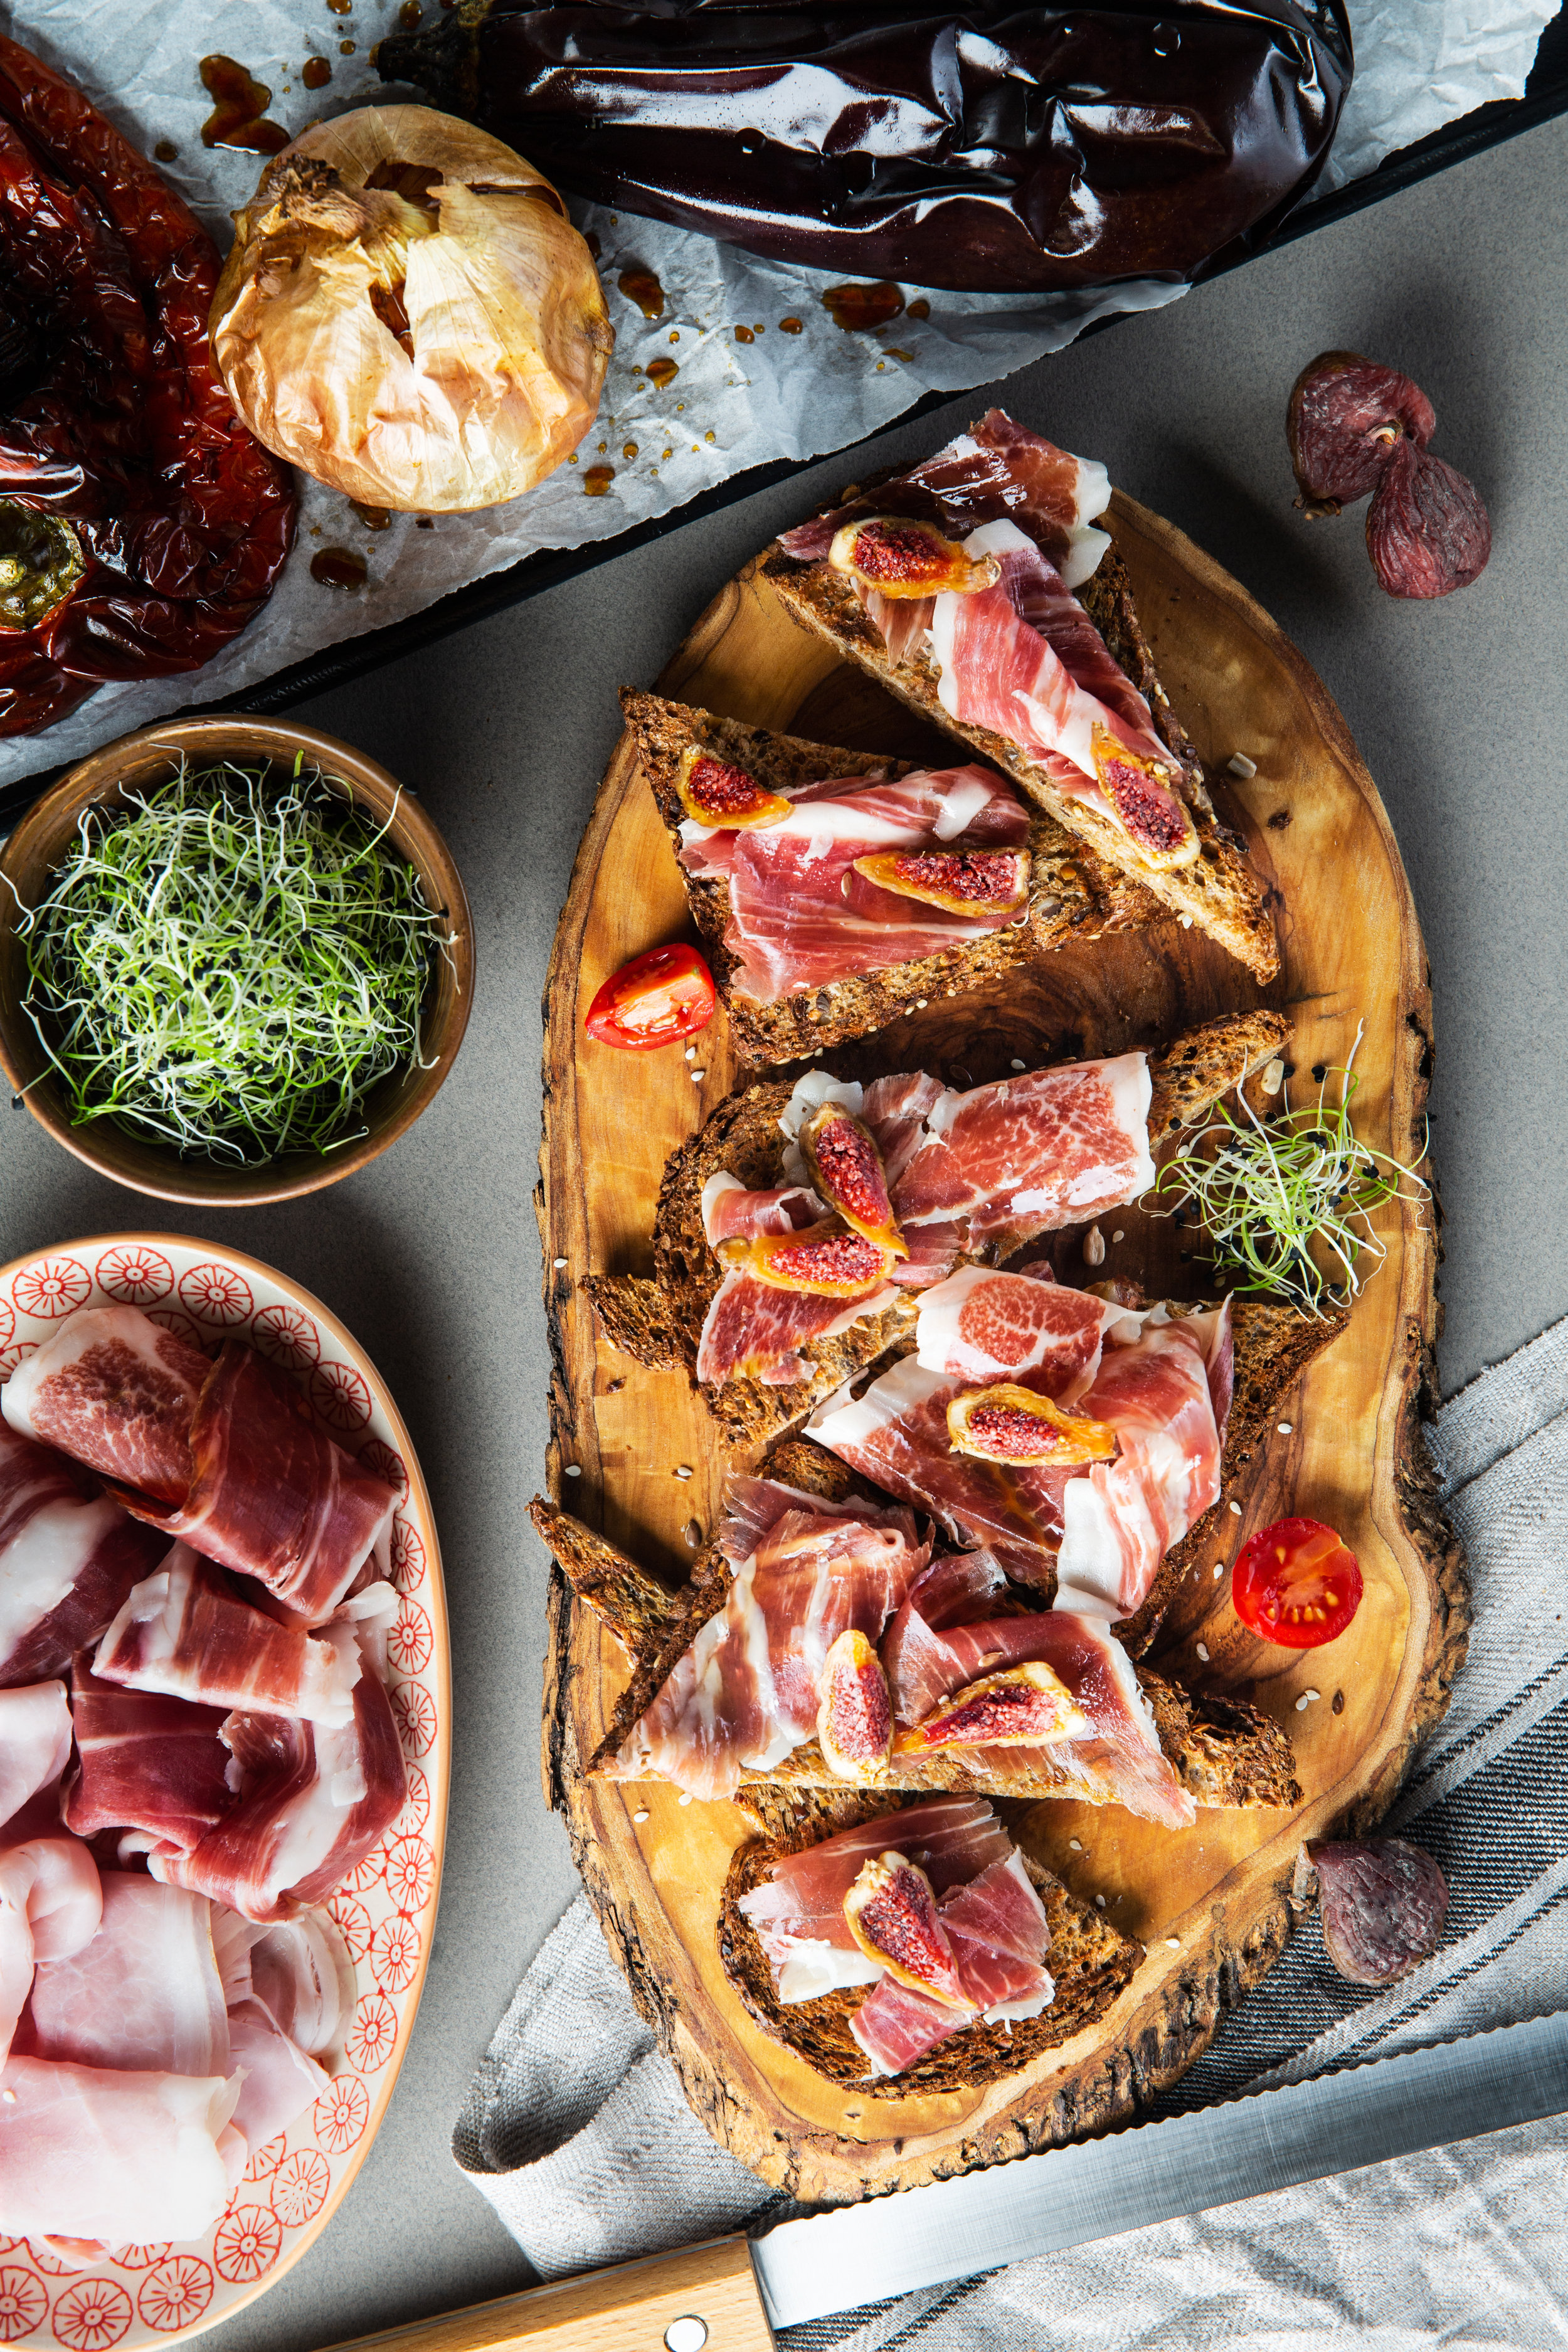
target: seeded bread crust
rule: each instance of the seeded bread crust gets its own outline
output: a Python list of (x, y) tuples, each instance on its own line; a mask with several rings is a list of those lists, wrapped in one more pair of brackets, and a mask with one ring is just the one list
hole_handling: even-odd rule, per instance
[[(803, 1057), (882, 1027), (921, 998), (975, 989), (999, 974), (1068, 945), (1168, 918), (1156, 898), (1090, 852), (1043, 810), (1036, 809), (1029, 835), (1031, 872), (1028, 919), (948, 950), (763, 1004), (735, 991), (738, 961), (724, 940), (731, 912), (729, 884), (721, 877), (691, 877), (681, 868), (683, 886), (743, 1062), (759, 1068)], [(680, 825), (685, 817), (676, 781), (684, 752), (699, 744), (780, 792), (828, 777), (903, 777), (912, 763), (819, 744), (749, 725), (626, 687), (620, 703), (637, 746), (638, 762), (679, 857)]]
[[(693, 1382), (701, 1328), (722, 1274), (702, 1231), (701, 1193), (709, 1175), (726, 1169), (749, 1189), (769, 1189), (782, 1181), (784, 1142), (777, 1123), (794, 1088), (790, 1080), (769, 1080), (739, 1090), (717, 1107), (702, 1128), (669, 1158), (661, 1184), (654, 1226), (654, 1276), (592, 1275), (585, 1285), (610, 1344), (651, 1368), (685, 1370)], [(749, 1458), (803, 1420), (840, 1384), (913, 1339), (919, 1294), (902, 1292), (893, 1304), (828, 1340), (805, 1343), (801, 1351), (814, 1368), (806, 1380), (776, 1387), (742, 1378), (700, 1391), (731, 1450)], [(1283, 1015), (1267, 1010), (1220, 1018), (1185, 1034), (1151, 1059), (1150, 1138), (1153, 1149), (1212, 1112), (1214, 1105), (1281, 1052), (1290, 1026)]]
[[(1278, 975), (1279, 957), (1264, 886), (1247, 862), (1244, 845), (1216, 819), (1189, 741), (1177, 729), (1179, 747), (1167, 731), (1175, 717), (1163, 690), (1151, 702), (1156, 728), (1183, 767), (1201, 853), (1186, 866), (1162, 872), (1143, 863), (1120, 826), (1090, 805), (1063, 794), (1049, 775), (1007, 739), (953, 719), (939, 701), (939, 673), (927, 649), (913, 649), (893, 666), (880, 633), (868, 618), (847, 577), (824, 560), (804, 563), (775, 549), (762, 570), (793, 619), (863, 668), (926, 719), (1001, 769), (1071, 834), (1178, 915), (1190, 918), (1265, 983)], [(1092, 618), (1131, 658), (1131, 673), (1146, 693), (1154, 674), (1122, 562), (1113, 547), (1078, 596)]]
[[(832, 1832), (813, 1822), (739, 1848), (725, 1882), (717, 1929), (718, 1949), (727, 1974), (758, 2026), (837, 2084), (879, 2099), (973, 2092), (1017, 2072), (1042, 2053), (1065, 2043), (1106, 2013), (1144, 1959), (1144, 1947), (1126, 1937), (1026, 1854), (1024, 1864), (1045, 1907), (1051, 1937), (1047, 1964), (1056, 1988), (1052, 2002), (1035, 2019), (967, 2027), (895, 2077), (875, 2076), (850, 2031), (850, 2020), (866, 1996), (866, 1988), (849, 1989), (785, 2007), (775, 1997), (770, 1966), (753, 1930), (739, 1907), (742, 1897), (768, 1878), (774, 1862), (818, 1842)], [(840, 1829), (889, 1810), (885, 1801), (872, 1799), (834, 1822)]]

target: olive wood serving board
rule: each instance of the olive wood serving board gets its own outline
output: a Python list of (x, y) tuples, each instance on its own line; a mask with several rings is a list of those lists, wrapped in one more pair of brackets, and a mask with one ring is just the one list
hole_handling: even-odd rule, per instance
[[(1305, 1797), (1300, 1811), (1207, 1811), (1177, 1835), (1114, 1809), (1049, 1801), (1009, 1814), (1025, 1848), (1148, 1950), (1131, 1983), (1097, 2025), (981, 2092), (916, 2096), (841, 2091), (755, 2025), (726, 1979), (715, 1944), (718, 1901), (733, 1848), (752, 1832), (737, 1809), (584, 1777), (628, 1672), (619, 1646), (552, 1577), (542, 1760), (547, 1798), (563, 1814), (588, 1894), (638, 2002), (709, 2129), (765, 2179), (807, 2200), (852, 2201), (1103, 2127), (1193, 2063), (1226, 2007), (1265, 1974), (1290, 1933), (1292, 1874), (1303, 1839), (1373, 1822), (1390, 1802), (1415, 1745), (1442, 1714), (1465, 1648), (1469, 1610), (1463, 1557), (1439, 1511), (1418, 1431), (1439, 1320), (1436, 1196), (1418, 1212), (1391, 1203), (1378, 1220), (1389, 1253), (1342, 1336), (1314, 1360), (1279, 1410), (1280, 1428), (1212, 1515), (1210, 1543), (1154, 1645), (1184, 1680), (1246, 1696), (1289, 1728)], [(988, 992), (932, 1003), (826, 1061), (847, 1075), (926, 1066), (959, 1084), (1005, 1075), (1011, 1059), (1116, 1053), (1267, 1000), (1293, 1016), (1291, 1101), (1315, 1098), (1313, 1066), (1343, 1064), (1363, 1019), (1355, 1118), (1364, 1139), (1412, 1163), (1423, 1156), (1431, 1029), (1429, 971), (1411, 894), (1384, 809), (1338, 709), (1306, 662), (1240, 586), (1173, 527), (1119, 494), (1109, 515), (1164, 684), (1259, 867), (1274, 882), (1284, 970), (1268, 992), (1200, 932), (1172, 920), (1061, 954)], [(616, 1052), (586, 1039), (582, 1018), (597, 986), (633, 955), (689, 931), (675, 858), (624, 736), (602, 783), (577, 858), (547, 981), (540, 1218), (554, 1362), (549, 1479), (555, 1497), (674, 1584), (719, 1512), (724, 1467), (714, 1425), (682, 1375), (645, 1370), (602, 1341), (580, 1278), (589, 1271), (649, 1271), (651, 1221), (664, 1161), (739, 1079), (722, 1011), (684, 1054)], [(952, 765), (964, 756), (790, 621), (761, 574), (759, 558), (721, 590), (668, 667), (659, 690), (714, 711), (824, 741)], [(1294, 1511), (1332, 1523), (1360, 1558), (1366, 1592), (1354, 1623), (1331, 1645), (1300, 1654), (1262, 1644), (1233, 1616), (1226, 1570), (1245, 1535)], [(1152, 1297), (1205, 1295), (1177, 1227), (1129, 1210), (1104, 1219), (1104, 1275), (1138, 1275)], [(1231, 787), (1226, 763), (1240, 752), (1256, 774)]]

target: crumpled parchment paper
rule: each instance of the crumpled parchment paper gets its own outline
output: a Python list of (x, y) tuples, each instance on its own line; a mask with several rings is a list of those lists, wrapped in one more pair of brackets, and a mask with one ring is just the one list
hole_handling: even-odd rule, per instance
[[(0, 743), (0, 782), (75, 758), (174, 709), (228, 698), (327, 646), (401, 619), (538, 550), (578, 546), (678, 508), (700, 491), (766, 460), (820, 457), (883, 427), (928, 392), (984, 384), (1068, 343), (1095, 318), (1166, 304), (1186, 289), (1150, 280), (1068, 298), (910, 292), (926, 315), (905, 312), (874, 333), (841, 331), (820, 300), (833, 276), (763, 261), (694, 233), (578, 204), (573, 216), (599, 240), (599, 265), (617, 336), (599, 418), (572, 462), (523, 499), (471, 516), (400, 517), (373, 534), (343, 497), (301, 477), (298, 545), (265, 612), (199, 673), (104, 688), (56, 726)], [(226, 251), (233, 212), (251, 195), (266, 159), (243, 150), (204, 147), (200, 131), (213, 107), (198, 74), (205, 54), (233, 57), (273, 91), (268, 117), (295, 134), (321, 115), (412, 93), (381, 83), (369, 53), (399, 16), (395, 0), (16, 0), (0, 7), (0, 27), (72, 77), (145, 153), (168, 142), (178, 151), (161, 165)], [(1335, 156), (1341, 178), (1372, 168), (1383, 153), (1490, 97), (1519, 94), (1552, 0), (1352, 0), (1358, 72)], [(337, 546), (361, 556), (369, 569), (365, 587), (344, 591), (310, 577), (311, 557)], [(664, 290), (663, 315), (652, 320), (616, 285), (631, 266), (652, 271)], [(311, 55), (329, 63), (331, 82), (308, 90), (300, 72)], [(679, 372), (661, 389), (646, 373), (654, 359), (674, 360)], [(591, 466), (614, 468), (601, 495), (587, 494), (584, 479)]]

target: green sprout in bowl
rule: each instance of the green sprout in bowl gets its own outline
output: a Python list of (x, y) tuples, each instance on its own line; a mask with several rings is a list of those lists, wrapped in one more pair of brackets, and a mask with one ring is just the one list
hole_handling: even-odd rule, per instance
[[(1284, 1297), (1320, 1318), (1325, 1305), (1354, 1297), (1387, 1255), (1386, 1244), (1372, 1227), (1373, 1213), (1388, 1201), (1405, 1196), (1418, 1202), (1430, 1190), (1414, 1169), (1357, 1139), (1350, 1112), (1358, 1087), (1352, 1066), (1365, 1027), (1361, 1024), (1346, 1066), (1324, 1071), (1316, 1103), (1261, 1119), (1239, 1092), (1240, 1119), (1221, 1108), (1200, 1133), (1184, 1141), (1159, 1176), (1152, 1192), (1153, 1213), (1194, 1219), (1208, 1234), (1215, 1274), (1241, 1294)], [(1339, 1079), (1338, 1102), (1330, 1100), (1330, 1083)]]
[(67, 1094), (73, 1124), (107, 1117), (183, 1153), (253, 1166), (289, 1150), (330, 1151), (366, 1133), (363, 1097), (383, 1076), (421, 1062), (420, 1013), (434, 956), (450, 945), (444, 915), (425, 903), (416, 872), (318, 771), (305, 772), (301, 752), (290, 776), (229, 762), (195, 771), (183, 763), (166, 782), (85, 812), (40, 903), (19, 921), (29, 978), (23, 1003)]

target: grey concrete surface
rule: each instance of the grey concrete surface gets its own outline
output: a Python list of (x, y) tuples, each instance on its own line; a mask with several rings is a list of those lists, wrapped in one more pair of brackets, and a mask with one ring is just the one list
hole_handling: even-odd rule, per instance
[[(1561, 388), (1568, 346), (1568, 125), (1554, 124), (1013, 378), (995, 393), (1024, 421), (1108, 463), (1117, 483), (1175, 520), (1248, 586), (1304, 650), (1344, 709), (1391, 811), (1425, 925), (1437, 992), (1434, 1139), (1447, 1214), (1445, 1386), (1452, 1389), (1568, 1310), (1568, 1089), (1562, 1041), (1568, 879), (1568, 675), (1562, 614), (1568, 504)], [(454, 1636), (456, 1757), (439, 1929), (420, 2017), (390, 2113), (355, 2186), (325, 2236), (284, 2283), (208, 2339), (222, 2352), (299, 2352), (525, 2284), (522, 2257), (449, 2160), (449, 2131), (470, 2074), (518, 1979), (575, 1885), (562, 1831), (543, 1811), (536, 1762), (545, 1564), (522, 1510), (542, 1472), (547, 1369), (531, 1194), (538, 1141), (539, 1000), (553, 928), (583, 823), (617, 729), (616, 684), (650, 681), (712, 593), (743, 559), (844, 478), (835, 460), (597, 571), (310, 707), (300, 714), (364, 747), (420, 791), (459, 860), (474, 906), (479, 959), (477, 1008), (456, 1074), (417, 1130), (372, 1169), (305, 1203), (223, 1217), (168, 1215), (80, 1170), (22, 1113), (0, 1114), (0, 1259), (75, 1235), (147, 1225), (224, 1238), (289, 1270), (347, 1319), (392, 1381), (429, 1478), (442, 1535)], [(1491, 509), (1495, 553), (1480, 583), (1436, 606), (1393, 604), (1374, 587), (1357, 516), (1309, 527), (1293, 511), (1282, 416), (1299, 366), (1328, 345), (1358, 347), (1412, 373), (1436, 405), (1439, 451), (1473, 477)], [(921, 453), (985, 404), (983, 393), (875, 444), (873, 463)]]

